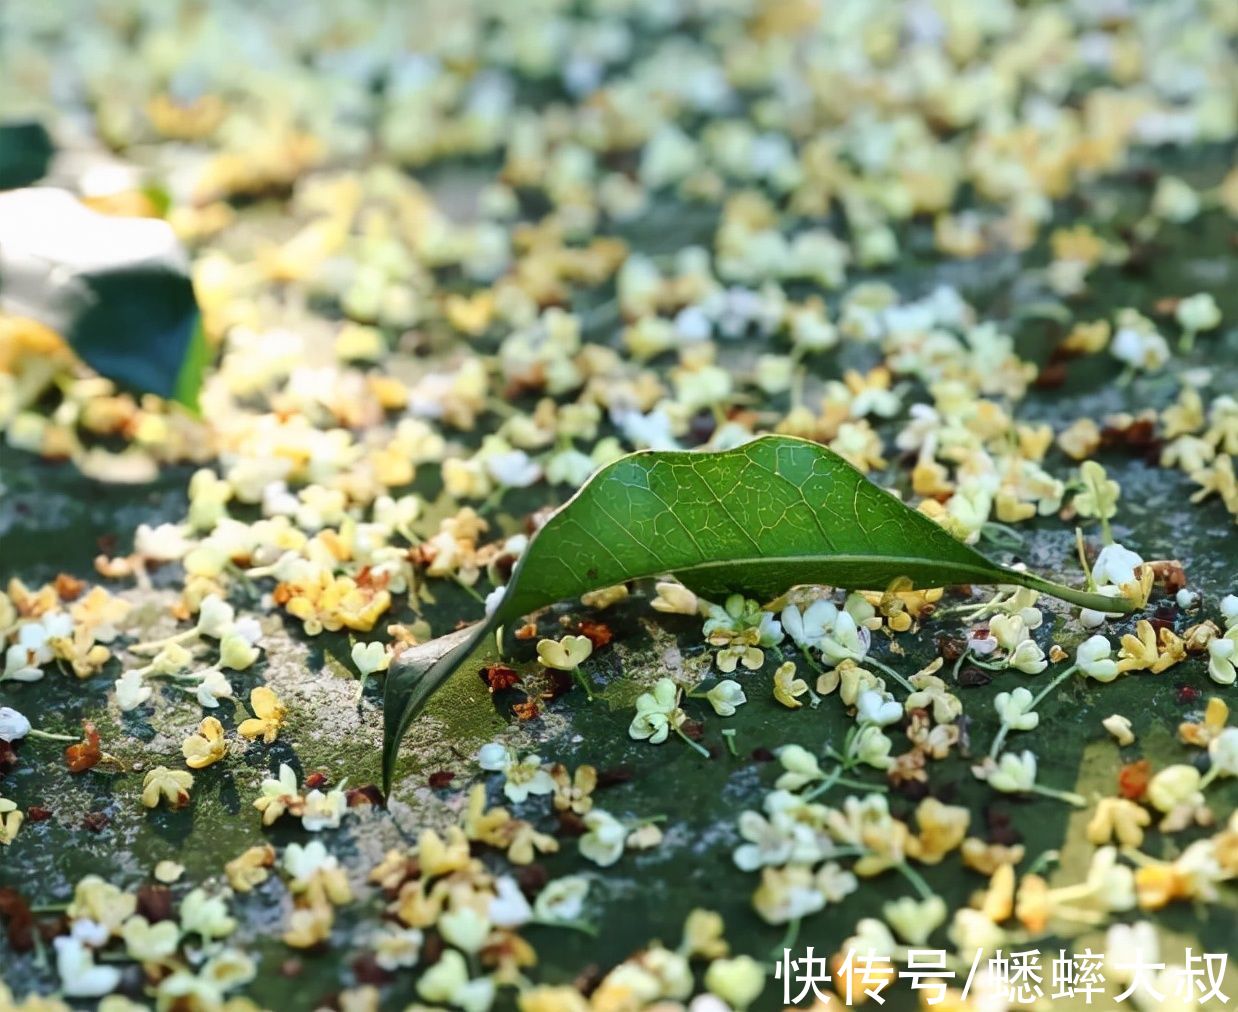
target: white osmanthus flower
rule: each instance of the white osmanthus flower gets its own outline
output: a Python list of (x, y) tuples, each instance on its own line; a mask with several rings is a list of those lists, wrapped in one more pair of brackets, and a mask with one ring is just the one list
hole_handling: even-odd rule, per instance
[(1207, 291), (1181, 299), (1175, 309), (1175, 318), (1184, 331), (1193, 334), (1213, 329), (1221, 323), (1222, 315), (1213, 295)]
[(1219, 602), (1219, 609), (1227, 627), (1232, 627), (1238, 624), (1238, 595), (1228, 594)]
[(1092, 567), (1092, 577), (1097, 586), (1119, 586), (1136, 581), (1135, 569), (1143, 565), (1143, 558), (1115, 541), (1101, 549)]
[(153, 693), (153, 688), (145, 684), (141, 673), (136, 670), (130, 670), (123, 673), (114, 683), (117, 704), (123, 712), (129, 712), (146, 702)]
[(388, 971), (415, 966), (419, 959), (425, 935), (418, 929), (389, 926), (376, 935), (371, 943), (375, 954), (375, 961), (379, 966)]
[(844, 610), (838, 614), (831, 630), (821, 641), (820, 648), (824, 657), (836, 664), (846, 660), (862, 661), (868, 652), (871, 634), (867, 627), (857, 625), (856, 621), (849, 612)]
[(200, 604), (196, 629), (198, 634), (220, 640), (232, 629), (235, 619), (235, 610), (218, 595), (212, 594), (204, 598)]
[(570, 922), (578, 920), (583, 913), (584, 905), (590, 886), (589, 879), (581, 875), (569, 875), (550, 881), (538, 894), (534, 902), (534, 912), (538, 920), (550, 922)]
[(1014, 730), (1033, 730), (1039, 723), (1039, 714), (1031, 710), (1033, 694), (1026, 687), (1019, 687), (1010, 692), (1001, 692), (994, 698), (994, 707), (1003, 724)]
[(31, 725), (28, 719), (20, 712), (12, 708), (5, 706), (0, 708), (0, 740), (9, 743), (23, 739), (31, 730)]
[(903, 706), (891, 694), (869, 689), (860, 693), (856, 702), (858, 723), (885, 727), (898, 722), (903, 717)]
[(780, 617), (783, 629), (796, 645), (803, 649), (819, 647), (823, 639), (832, 630), (838, 615), (838, 608), (828, 600), (818, 599), (802, 611), (797, 605), (789, 605), (783, 609)]
[(350, 653), (352, 661), (363, 676), (387, 670), (389, 666), (391, 658), (384, 643), (380, 641), (375, 641), (370, 643), (356, 642), (352, 645)]
[(517, 928), (533, 919), (533, 910), (515, 879), (510, 876), (500, 876), (494, 881), (495, 895), (490, 901), (487, 914), (489, 920), (494, 926), (502, 928)]
[(1030, 791), (1035, 784), (1037, 769), (1036, 755), (1027, 749), (1020, 754), (1005, 752), (1000, 756), (994, 769), (988, 774), (987, 781), (990, 786), (997, 790), (1008, 793), (1019, 793)]
[(56, 952), (57, 971), (63, 993), (70, 998), (98, 998), (115, 990), (120, 983), (121, 973), (119, 968), (96, 964), (91, 951), (80, 939), (71, 934), (53, 939)]
[(628, 833), (624, 825), (607, 812), (595, 807), (583, 817), (587, 832), (580, 837), (579, 846), (581, 855), (599, 866), (606, 867), (616, 863), (622, 855)]
[(9, 680), (27, 682), (35, 681), (43, 677), (42, 667), (54, 659), (52, 640), (73, 637), (73, 623), (71, 617), (63, 612), (52, 612), (42, 616), (39, 620), (26, 622), (19, 627), (16, 639), (5, 651), (5, 661), (0, 681)]
[(1219, 685), (1233, 685), (1238, 677), (1238, 626), (1233, 626), (1224, 635), (1213, 638), (1208, 645), (1208, 672), (1211, 679)]
[(230, 682), (222, 672), (216, 669), (209, 669), (202, 673), (202, 677), (195, 691), (199, 704), (205, 708), (212, 709), (218, 706), (220, 699), (233, 699), (233, 688)]
[(220, 640), (220, 654), (219, 665), (239, 672), (248, 668), (260, 657), (260, 651), (244, 636), (231, 629)]
[(654, 744), (665, 742), (671, 730), (678, 729), (686, 719), (686, 715), (679, 706), (679, 689), (671, 679), (665, 677), (658, 680), (651, 692), (642, 693), (635, 702), (636, 714), (629, 727), (629, 737), (640, 740), (647, 740)]
[(853, 751), (856, 759), (874, 768), (884, 770), (889, 769), (894, 763), (890, 755), (894, 743), (875, 723), (862, 726), (854, 742)]
[(317, 839), (303, 845), (294, 842), (288, 845), (282, 858), (282, 867), (296, 884), (303, 888), (319, 871), (330, 871), (339, 867), (338, 859), (329, 853), (323, 843)]
[(775, 786), (779, 790), (795, 791), (808, 784), (824, 779), (825, 775), (821, 769), (817, 757), (798, 744), (783, 746), (778, 752), (778, 760), (785, 771), (777, 780)]
[(1105, 683), (1113, 681), (1119, 674), (1116, 661), (1111, 658), (1112, 646), (1108, 639), (1101, 635), (1094, 635), (1080, 644), (1077, 649), (1075, 662), (1080, 671), (1086, 676)]
[(461, 952), (449, 948), (445, 950), (437, 962), (422, 973), (417, 983), (417, 993), (423, 1000), (439, 1005), (457, 1007), (467, 1012), (486, 1012), (493, 1003), (496, 985), (491, 975), (470, 979), (467, 962)]
[(304, 807), (301, 818), (303, 827), (310, 832), (317, 832), (327, 828), (334, 829), (339, 827), (341, 820), (347, 809), (347, 798), (342, 788), (337, 788), (324, 792), (318, 789), (309, 790), (304, 799)]
[(1238, 777), (1238, 727), (1227, 727), (1210, 742), (1208, 748), (1211, 765), (1205, 776), (1206, 781), (1218, 776)]
[(520, 759), (516, 752), (499, 743), (487, 743), (479, 752), (478, 762), (482, 769), (503, 774), (505, 778), (504, 793), (513, 803), (525, 802), (529, 795), (542, 795), (554, 793), (555, 783), (549, 771), (543, 768), (539, 755), (532, 754)]
[(532, 485), (542, 478), (542, 470), (540, 465), (533, 461), (525, 451), (517, 449), (506, 451), (485, 457), (485, 466), (491, 478), (499, 485), (506, 488), (524, 488)]
[(1045, 670), (1048, 664), (1042, 648), (1031, 639), (1026, 639), (1018, 644), (1007, 659), (1007, 665), (1027, 674), (1037, 674)]
[(709, 702), (717, 715), (726, 717), (734, 715), (738, 707), (747, 702), (746, 695), (738, 682), (732, 679), (724, 679), (706, 693), (705, 697)]

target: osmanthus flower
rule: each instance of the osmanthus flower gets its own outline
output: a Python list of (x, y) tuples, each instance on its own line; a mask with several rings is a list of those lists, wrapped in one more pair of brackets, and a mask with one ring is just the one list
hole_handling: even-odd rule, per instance
[(583, 818), (587, 833), (580, 837), (579, 846), (581, 855), (601, 867), (607, 867), (617, 862), (623, 853), (628, 831), (622, 823), (609, 813), (601, 809), (595, 808)]
[(1107, 797), (1101, 799), (1093, 816), (1086, 828), (1087, 840), (1097, 846), (1107, 845), (1116, 839), (1121, 846), (1136, 848), (1141, 847), (1144, 837), (1144, 829), (1151, 823), (1151, 815), (1144, 807), (1129, 799), (1118, 797)]
[(831, 601), (819, 599), (803, 609), (793, 603), (784, 608), (780, 616), (782, 628), (795, 644), (802, 649), (819, 648), (823, 639), (832, 630), (838, 615), (838, 609)]
[(916, 808), (917, 834), (908, 836), (904, 846), (907, 856), (925, 864), (936, 865), (948, 854), (960, 846), (965, 838), (970, 821), (970, 811), (963, 806), (947, 805), (932, 797), (927, 797)]
[(577, 768), (574, 776), (570, 776), (566, 767), (560, 763), (555, 763), (549, 771), (554, 783), (554, 806), (557, 811), (571, 811), (579, 815), (586, 814), (593, 806), (592, 794), (598, 784), (598, 776), (596, 768), (588, 764), (583, 764)]
[(338, 906), (351, 901), (352, 893), (348, 880), (336, 857), (328, 853), (322, 841), (314, 840), (303, 846), (296, 843), (289, 844), (283, 856), (282, 867), (289, 879), (289, 888), (293, 895), (300, 897), (311, 906), (326, 904)]
[(1037, 674), (1044, 671), (1048, 664), (1043, 649), (1031, 638), (1021, 641), (1006, 658), (1006, 665), (1027, 674)]
[(261, 737), (267, 745), (275, 741), (287, 711), (277, 694), (267, 686), (256, 686), (250, 693), (250, 707), (255, 716), (241, 722), (237, 729), (238, 733), (247, 739), (254, 740)]
[(778, 790), (795, 791), (809, 784), (825, 779), (825, 773), (821, 770), (817, 757), (798, 744), (790, 744), (778, 750), (778, 761), (785, 771), (774, 784)]
[(419, 961), (424, 940), (424, 933), (416, 928), (406, 928), (389, 925), (372, 937), (371, 944), (377, 965), (390, 972), (415, 966)]
[(227, 678), (219, 670), (211, 668), (202, 672), (197, 687), (193, 691), (201, 706), (208, 709), (217, 708), (220, 699), (233, 699), (233, 687)]
[(898, 936), (911, 946), (924, 946), (933, 932), (946, 922), (949, 912), (945, 902), (938, 894), (925, 897), (903, 897), (897, 900), (886, 902), (882, 907), (882, 917)]
[(1224, 635), (1213, 638), (1208, 645), (1208, 672), (1211, 679), (1219, 685), (1233, 685), (1238, 677), (1238, 624), (1228, 630)]
[(568, 635), (558, 640), (548, 639), (538, 640), (537, 651), (539, 661), (544, 667), (567, 672), (575, 671), (593, 652), (593, 643), (588, 637), (581, 635)]
[(1019, 687), (1010, 692), (999, 693), (994, 700), (994, 707), (1003, 725), (1015, 730), (1028, 731), (1039, 725), (1039, 714), (1032, 710), (1034, 698), (1031, 692), (1023, 687)]
[(1108, 639), (1101, 635), (1094, 635), (1081, 643), (1076, 651), (1075, 663), (1082, 674), (1105, 684), (1112, 681), (1120, 674), (1118, 663), (1111, 658), (1112, 646)]
[(8, 743), (20, 740), (32, 732), (32, 727), (28, 719), (20, 712), (12, 708), (5, 706), (0, 708), (0, 741)]
[(687, 718), (685, 712), (679, 707), (680, 690), (671, 679), (665, 677), (658, 680), (651, 692), (642, 693), (635, 702), (636, 714), (629, 727), (629, 736), (638, 740), (647, 740), (654, 744), (665, 742), (672, 730), (678, 731)]
[(237, 892), (249, 892), (267, 880), (269, 872), (275, 861), (275, 850), (269, 843), (250, 847), (225, 864), (225, 875), (231, 888)]
[(570, 875), (551, 880), (538, 894), (533, 906), (535, 916), (538, 920), (549, 923), (569, 923), (578, 921), (583, 913), (584, 905), (590, 886), (590, 880), (584, 875)]
[(174, 954), (179, 944), (180, 936), (178, 925), (174, 921), (166, 920), (153, 924), (144, 916), (135, 914), (121, 926), (121, 935), (125, 944), (126, 952), (132, 959), (144, 963), (158, 963)]
[(201, 721), (198, 731), (185, 739), (182, 744), (182, 751), (187, 765), (192, 769), (201, 769), (213, 764), (226, 756), (227, 745), (222, 724), (214, 717), (206, 717)]
[(724, 679), (708, 691), (705, 696), (717, 715), (725, 717), (735, 715), (739, 706), (747, 702), (747, 697), (739, 683), (731, 679)]
[(1098, 587), (1110, 585), (1119, 587), (1136, 582), (1136, 570), (1143, 566), (1144, 560), (1137, 553), (1126, 548), (1119, 543), (1115, 542), (1102, 548), (1092, 566), (1091, 573), (1093, 581)]
[(1231, 777), (1238, 777), (1238, 727), (1229, 727), (1224, 730), (1211, 741), (1208, 747), (1210, 765), (1201, 782), (1201, 789), (1207, 786), (1214, 779), (1220, 776)]
[(92, 874), (82, 877), (75, 886), (73, 899), (66, 911), (72, 921), (88, 921), (105, 929), (108, 936), (118, 934), (121, 924), (137, 910), (137, 897), (106, 881), (97, 875)]
[(939, 724), (950, 724), (962, 714), (963, 709), (961, 701), (947, 689), (945, 681), (928, 672), (918, 672), (910, 677), (909, 681), (916, 691), (909, 695), (903, 705), (907, 712), (917, 709), (927, 709), (931, 711), (933, 721)]
[(977, 779), (987, 781), (991, 787), (1004, 793), (1035, 793), (1069, 803), (1077, 807), (1086, 806), (1086, 799), (1075, 793), (1053, 789), (1036, 782), (1038, 762), (1035, 754), (1026, 749), (1021, 753), (1005, 752), (995, 761), (990, 757), (983, 763), (972, 768)]
[(1146, 793), (1147, 802), (1164, 815), (1160, 827), (1165, 832), (1183, 828), (1200, 815), (1207, 816), (1207, 811), (1204, 806), (1203, 775), (1193, 766), (1185, 764), (1173, 764), (1155, 774), (1148, 783)]
[(179, 911), (182, 934), (198, 934), (203, 941), (208, 943), (228, 936), (236, 929), (237, 923), (229, 914), (226, 900), (227, 890), (217, 893), (208, 892), (205, 888), (199, 887), (191, 891), (182, 899)]
[(290, 947), (308, 949), (319, 945), (329, 938), (334, 922), (334, 909), (327, 904), (295, 906), (289, 915), (287, 926), (281, 937), (282, 942)]
[(763, 867), (761, 874), (761, 881), (752, 898), (753, 905), (760, 917), (768, 923), (774, 925), (789, 923), (821, 910), (826, 906), (827, 899), (818, 881), (818, 877), (808, 865), (789, 864), (781, 867)]
[(541, 795), (555, 793), (556, 784), (551, 772), (543, 767), (540, 756), (531, 754), (522, 759), (512, 750), (498, 743), (489, 743), (480, 749), (478, 762), (482, 769), (503, 773), (505, 778), (504, 793), (512, 802), (519, 803), (525, 801), (530, 794)]
[(295, 772), (288, 765), (280, 763), (278, 778), (265, 778), (261, 784), (259, 797), (253, 802), (253, 806), (261, 812), (263, 825), (270, 826), (286, 812), (299, 817), (304, 809), (305, 799), (301, 794)]
[(1146, 670), (1154, 674), (1159, 674), (1186, 658), (1185, 643), (1168, 627), (1161, 627), (1158, 633), (1149, 621), (1142, 619), (1137, 622), (1135, 634), (1123, 634), (1116, 667), (1120, 673), (1132, 670)]
[(0, 682), (7, 680), (27, 682), (35, 681), (43, 677), (42, 667), (55, 659), (55, 640), (71, 638), (73, 634), (73, 623), (70, 616), (62, 612), (53, 612), (43, 615), (38, 620), (25, 622), (18, 628), (16, 641), (6, 648), (3, 670), (0, 674)]
[(1101, 722), (1106, 731), (1112, 736), (1119, 747), (1125, 747), (1134, 743), (1135, 737), (1130, 719), (1120, 714), (1115, 713), (1106, 718)]
[(114, 683), (117, 704), (123, 712), (129, 712), (148, 701), (153, 693), (153, 688), (145, 684), (142, 676), (137, 670), (130, 670), (123, 673)]
[(19, 810), (15, 801), (0, 796), (0, 845), (8, 845), (13, 842), (25, 818), (24, 813)]
[(824, 658), (836, 664), (849, 660), (862, 662), (869, 649), (871, 635), (867, 627), (858, 625), (851, 613), (845, 610), (839, 613), (831, 629), (822, 639), (819, 646)]
[(740, 1012), (745, 1012), (761, 994), (765, 986), (767, 972), (764, 965), (746, 954), (731, 958), (719, 958), (712, 961), (706, 970), (703, 982), (707, 990), (723, 1000), (728, 1008)]
[(141, 801), (147, 808), (155, 808), (164, 800), (171, 808), (181, 808), (189, 802), (189, 792), (194, 780), (192, 774), (181, 770), (172, 770), (163, 766), (158, 766), (145, 774)]
[(115, 990), (119, 985), (122, 976), (119, 968), (95, 963), (92, 950), (78, 938), (71, 934), (58, 937), (53, 940), (56, 953), (56, 966), (62, 993), (68, 998), (98, 998)]
[(881, 770), (888, 770), (894, 765), (894, 761), (890, 756), (893, 744), (890, 738), (883, 733), (880, 727), (874, 724), (866, 724), (860, 728), (851, 750), (857, 761)]
[(856, 703), (857, 711), (856, 718), (858, 723), (872, 725), (882, 729), (901, 720), (903, 715), (903, 706), (892, 695), (869, 689), (860, 693)]
[(341, 820), (347, 809), (347, 798), (342, 786), (325, 792), (318, 789), (314, 789), (305, 794), (301, 818), (303, 827), (310, 832), (316, 832), (326, 828), (334, 829), (339, 827)]
[(773, 676), (773, 695), (778, 702), (789, 708), (799, 708), (802, 704), (798, 697), (810, 692), (808, 685), (805, 681), (796, 677), (796, 664), (791, 661), (786, 661), (777, 668)]

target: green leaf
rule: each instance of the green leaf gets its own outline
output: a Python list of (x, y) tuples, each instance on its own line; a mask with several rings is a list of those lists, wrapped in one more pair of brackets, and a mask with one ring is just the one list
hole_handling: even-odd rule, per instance
[(186, 256), (167, 222), (150, 219), (111, 217), (94, 212), (63, 191), (38, 188), (0, 194), (0, 310), (40, 321), (62, 336), (84, 362), (121, 386), (175, 400), (196, 411), (198, 389), (209, 358)]
[(797, 584), (820, 584), (849, 589), (885, 590), (897, 581), (917, 589), (972, 583), (1026, 586), (1080, 606), (1109, 611), (1130, 609), (1126, 602), (1074, 589), (995, 564), (874, 484), (837, 454), (808, 440), (767, 435), (734, 449), (718, 452), (648, 451), (631, 454), (598, 471), (536, 534), (514, 570), (504, 598), (489, 619), (405, 653), (388, 672), (385, 697), (384, 781), (389, 786), (402, 736), (427, 700), (492, 630), (550, 604), (631, 579), (672, 574), (700, 596), (718, 600), (735, 591), (760, 600), (771, 600)]

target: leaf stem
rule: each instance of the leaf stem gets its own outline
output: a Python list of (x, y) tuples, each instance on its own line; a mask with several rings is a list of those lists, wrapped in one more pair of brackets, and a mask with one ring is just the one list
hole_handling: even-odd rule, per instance
[(27, 733), (27, 737), (53, 741), (76, 742), (80, 740), (80, 736), (67, 735), (48, 732), (32, 728)]
[(862, 664), (869, 663), (891, 677), (910, 694), (915, 692), (916, 690), (904, 676), (889, 666), (871, 656), (871, 654), (856, 663)]
[(933, 898), (935, 894), (924, 878), (905, 861), (892, 866), (909, 881), (922, 900), (927, 900)]
[(675, 733), (690, 747), (704, 758), (709, 759), (711, 758), (709, 751), (703, 746), (689, 737), (679, 728), (675, 728)]

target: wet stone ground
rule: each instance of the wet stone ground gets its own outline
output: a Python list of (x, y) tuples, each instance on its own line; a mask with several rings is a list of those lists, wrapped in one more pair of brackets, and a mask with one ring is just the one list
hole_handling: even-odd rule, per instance
[[(792, 740), (814, 750), (841, 739), (851, 722), (835, 699), (790, 712), (755, 691), (733, 719), (704, 722), (705, 758), (673, 739), (657, 748), (628, 738), (634, 697), (664, 675), (691, 686), (711, 664), (696, 619), (654, 616), (639, 593), (604, 614), (615, 640), (585, 665), (598, 697), (589, 705), (579, 690), (561, 695), (534, 721), (513, 721), (511, 693), (492, 696), (478, 674), (484, 656), (465, 665), (410, 730), (388, 806), (355, 808), (330, 841), (360, 899), (339, 911), (329, 948), (294, 954), (278, 940), (291, 903), (277, 876), (233, 902), (238, 945), (260, 959), (263, 970), (245, 993), (268, 1008), (306, 1008), (353, 984), (373, 981), (373, 965), (359, 959), (384, 903), (364, 878), (387, 848), (411, 844), (422, 827), (456, 823), (477, 770), (476, 750), (491, 739), (574, 766), (589, 762), (604, 772), (596, 800), (621, 819), (659, 819), (665, 842), (599, 874), (568, 842), (545, 862), (556, 876), (576, 871), (592, 877), (589, 911), (597, 936), (532, 927), (527, 935), (543, 956), (539, 979), (568, 982), (589, 965), (608, 967), (654, 938), (676, 943), (687, 911), (704, 904), (722, 912), (736, 948), (765, 960), (777, 949), (784, 932), (761, 921), (750, 906), (755, 879), (732, 864), (737, 812), (758, 806), (778, 773), (772, 750)], [(180, 742), (202, 716), (194, 700), (165, 694), (157, 722), (119, 713), (110, 697), (112, 672), (85, 682), (53, 676), (8, 694), (39, 728), (70, 729), (91, 718), (120, 766), (74, 777), (57, 761), (23, 763), (5, 779), (5, 795), (52, 812), (46, 822), (28, 822), (13, 845), (0, 852), (0, 884), (17, 885), (37, 905), (64, 904), (80, 876), (93, 872), (124, 888), (137, 888), (163, 858), (185, 865), (184, 884), (219, 876), (222, 862), (255, 843), (282, 845), (308, 837), (293, 821), (265, 829), (250, 804), (263, 778), (287, 762), (301, 777), (319, 771), (331, 782), (363, 787), (379, 781), (382, 679), (372, 678), (359, 702), (345, 636), (327, 633), (310, 640), (278, 613), (264, 617), (265, 653), (257, 665), (234, 678), (238, 698), (265, 681), (287, 702), (291, 716), (275, 745), (248, 747), (198, 774), (190, 808), (148, 811), (138, 803), (143, 769), (179, 757)], [(175, 521), (184, 514), (188, 469), (170, 468), (149, 486), (112, 486), (93, 482), (71, 468), (5, 449), (0, 504), (0, 576), (33, 584), (64, 572), (87, 578), (100, 547), (123, 554), (138, 522)], [(1130, 716), (1142, 755), (1157, 763), (1183, 760), (1175, 735), (1179, 721), (1197, 718), (1208, 695), (1217, 692), (1196, 657), (1161, 675), (1136, 674), (1105, 686), (1075, 678), (1044, 703), (1036, 742), (1043, 781), (1086, 794), (1110, 793), (1124, 754), (1099, 724), (1111, 712)], [(1216, 500), (1190, 505), (1191, 483), (1179, 473), (1150, 466), (1139, 447), (1098, 456), (1123, 489), (1114, 535), (1151, 558), (1177, 558), (1207, 602), (1234, 590), (1238, 551), (1232, 520)], [(1223, 218), (1209, 215), (1195, 225), (1162, 234), (1143, 274), (1112, 271), (1094, 284), (1079, 317), (1101, 316), (1149, 291), (1214, 290), (1228, 321), (1238, 317), (1238, 275)], [(1009, 819), (1031, 855), (1060, 850), (1050, 883), (1078, 882), (1091, 850), (1082, 835), (1089, 814), (1043, 798), (1000, 798), (971, 775), (967, 750), (933, 769), (933, 793), (972, 810), (974, 827)], [(1063, 386), (1028, 397), (1020, 417), (1046, 420), (1170, 403), (1177, 391), (1169, 379), (1145, 378), (1119, 387), (1111, 363), (1086, 361), (1071, 370)], [(911, 294), (943, 279), (959, 285), (985, 312), (1014, 319), (1035, 297), (1022, 272), (1041, 252), (971, 264), (964, 272), (909, 268), (900, 284)], [(1176, 906), (1155, 915), (1169, 943), (1231, 953), (1238, 949), (1238, 903), (1230, 889), (1218, 904)], [(829, 951), (884, 900), (906, 894), (906, 882), (888, 873), (802, 925), (799, 941)], [(1020, 525), (1023, 544), (990, 552), (1003, 561), (1024, 561), (1047, 575), (1074, 581), (1070, 529), (1055, 519)], [(972, 754), (983, 754), (998, 725), (989, 701), (1020, 678), (1006, 673), (984, 686), (961, 688)], [(149, 637), (173, 631), (167, 611), (180, 575), (172, 565), (154, 573), (151, 590), (126, 589)], [(957, 622), (928, 620), (917, 639), (899, 638), (900, 657), (879, 644), (875, 656), (910, 673), (936, 655), (938, 637), (958, 631)], [(0, 961), (6, 979), (56, 987), (45, 949), (18, 956), (0, 935)], [(1215, 384), (1235, 389), (1238, 331), (1232, 327), (1193, 354), (1216, 370)], [(924, 875), (953, 909), (984, 883), (949, 861)], [(426, 614), (437, 633), (478, 615), (477, 603), (450, 587)], [(1057, 603), (1042, 601), (1047, 621), (1036, 638), (1072, 647), (1084, 634)], [(1021, 354), (1035, 359), (1055, 334), (1053, 323), (1029, 318), (1018, 325)], [(415, 998), (412, 976), (383, 976), (384, 1007), (401, 1008)], [(544, 635), (589, 612), (564, 606), (539, 617)], [(554, 824), (544, 797), (514, 809), (547, 830)], [(1214, 810), (1231, 812), (1238, 801), (1238, 779), (1215, 786)], [(810, 366), (815, 382), (836, 375), (851, 362), (824, 356)], [(511, 495), (499, 509), (514, 530), (531, 504)], [(537, 668), (529, 642), (508, 663), (530, 676)], [(217, 712), (229, 732), (246, 713), (227, 700)], [(1188, 831), (1162, 843), (1167, 858), (1204, 831)], [(890, 805), (898, 817), (910, 817), (916, 798), (894, 793)], [(61, 746), (32, 740), (23, 747), (41, 756)], [(750, 684), (764, 684), (776, 663), (772, 655)], [(1075, 938), (1075, 945), (1103, 946), (1100, 933)], [(705, 717), (705, 702), (689, 700), (688, 716)], [(1111, 623), (1111, 638), (1133, 627), (1131, 619)], [(757, 1008), (774, 1008), (773, 983)], [(1176, 611), (1171, 618), (1179, 632), (1190, 620)]]

